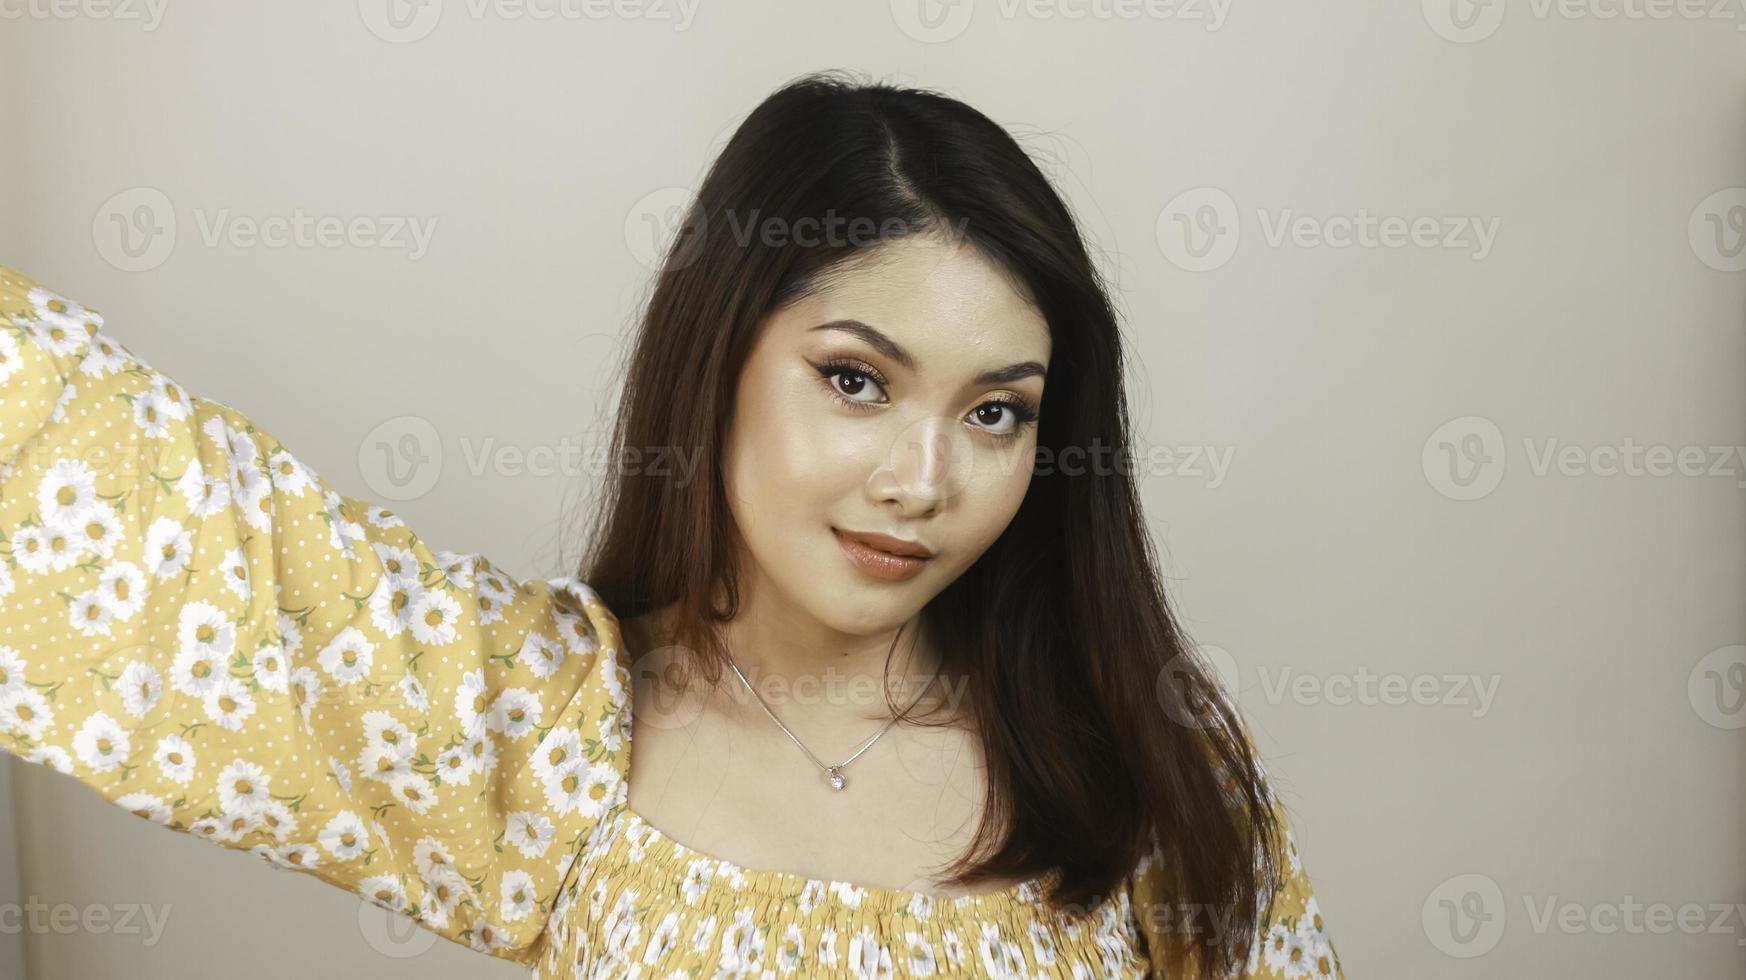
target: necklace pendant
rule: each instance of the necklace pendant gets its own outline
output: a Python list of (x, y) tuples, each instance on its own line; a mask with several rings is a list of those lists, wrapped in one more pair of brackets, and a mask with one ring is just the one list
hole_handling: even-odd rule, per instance
[(841, 771), (840, 767), (829, 767), (829, 780), (832, 788), (839, 791), (845, 788), (846, 784), (846, 778)]

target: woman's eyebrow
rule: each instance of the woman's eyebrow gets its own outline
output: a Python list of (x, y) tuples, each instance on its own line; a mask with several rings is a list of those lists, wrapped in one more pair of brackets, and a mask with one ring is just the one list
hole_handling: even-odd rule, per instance
[[(837, 330), (856, 336), (881, 353), (909, 370), (916, 370), (916, 360), (905, 348), (873, 326), (855, 319), (838, 319), (810, 327), (808, 332), (820, 330)], [(972, 381), (977, 385), (1006, 383), (1030, 376), (1046, 377), (1046, 367), (1035, 360), (1016, 363), (979, 374)]]

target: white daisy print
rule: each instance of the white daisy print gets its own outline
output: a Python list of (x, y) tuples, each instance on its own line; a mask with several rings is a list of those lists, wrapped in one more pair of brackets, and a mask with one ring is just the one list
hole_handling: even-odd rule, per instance
[(366, 514), (366, 520), (374, 527), (385, 529), (390, 529), (404, 526), (404, 522), (390, 510), (376, 504), (371, 504)]
[(295, 843), (274, 847), (264, 847), (260, 852), (272, 863), (289, 870), (308, 870), (322, 865), (320, 854), (314, 846), (304, 843)]
[(77, 563), (82, 554), (77, 533), (64, 525), (22, 527), (13, 535), (13, 555), (21, 567), (38, 574), (64, 571)]
[(499, 893), (502, 897), (500, 912), (500, 917), (505, 921), (514, 921), (527, 917), (534, 909), (536, 902), (535, 881), (526, 871), (517, 870), (504, 873), (500, 883)]
[(126, 762), (130, 752), (129, 732), (106, 713), (99, 711), (89, 716), (74, 736), (72, 744), (74, 753), (80, 762), (95, 771), (104, 772), (117, 768)]
[(541, 720), (542, 707), (537, 696), (528, 690), (520, 688), (509, 688), (500, 693), (494, 701), (487, 718), (487, 726), (493, 730), (502, 732), (511, 738), (519, 738), (535, 728)]
[(505, 578), (500, 573), (490, 572), (478, 575), (477, 608), (478, 620), (481, 625), (489, 625), (502, 621), (504, 610), (516, 594)]
[(74, 354), (85, 347), (89, 339), (97, 333), (103, 322), (102, 316), (58, 293), (41, 286), (32, 286), (25, 294), (35, 313), (34, 328), (40, 332), (39, 342), (53, 353), (61, 355)]
[(163, 799), (149, 792), (132, 792), (117, 797), (114, 802), (118, 806), (136, 815), (160, 824), (168, 824), (172, 818), (172, 811)]
[(0, 695), (0, 731), (13, 732), (32, 742), (40, 741), (53, 722), (54, 712), (48, 701), (34, 688), (21, 686)]
[(533, 859), (541, 858), (550, 847), (555, 835), (555, 825), (543, 814), (531, 811), (518, 811), (510, 814), (507, 822), (504, 839), (506, 844), (514, 847), (526, 857)]
[(169, 436), (176, 417), (172, 414), (173, 406), (164, 392), (155, 388), (134, 398), (132, 406), (132, 421), (144, 436), (151, 439), (163, 439)]
[(385, 542), (372, 542), (372, 549), (378, 556), (381, 561), (384, 572), (388, 575), (414, 583), (421, 581), (422, 569), (420, 560), (412, 549), (396, 544)]
[(289, 685), (293, 703), (298, 707), (300, 715), (306, 729), (312, 729), (312, 713), (322, 697), (322, 685), (318, 674), (312, 669), (306, 666), (301, 666), (294, 669), (290, 676)]
[(461, 608), (460, 604), (445, 592), (437, 589), (426, 589), (414, 605), (408, 621), (408, 626), (416, 640), (420, 643), (438, 646), (452, 642), (457, 635)]
[(195, 648), (186, 648), (172, 660), (170, 672), (171, 684), (177, 690), (192, 696), (203, 698), (224, 678), (226, 669), (225, 657), (212, 651)]
[(317, 660), (321, 667), (340, 684), (351, 684), (368, 677), (372, 665), (374, 646), (362, 632), (354, 627), (346, 627), (318, 655)]
[(569, 771), (585, 763), (580, 735), (576, 730), (566, 727), (555, 727), (548, 731), (530, 761), (533, 771), (543, 779), (548, 779), (560, 773)]
[(24, 664), (15, 649), (9, 646), (0, 645), (0, 696), (26, 686)]
[(208, 717), (221, 728), (230, 731), (241, 731), (246, 720), (255, 713), (256, 707), (252, 692), (244, 682), (226, 675), (210, 688), (205, 695), (204, 706)]
[(106, 560), (112, 559), (124, 527), (123, 520), (114, 508), (106, 503), (99, 503), (84, 509), (67, 523), (68, 532), (73, 539), (80, 554), (95, 555)]
[(166, 779), (184, 785), (190, 782), (194, 774), (196, 756), (192, 745), (184, 738), (178, 735), (167, 735), (159, 739), (154, 750), (153, 759)]
[(227, 550), (219, 566), (218, 570), (224, 582), (231, 592), (246, 603), (252, 594), (248, 564), (240, 547), (234, 547)]
[(490, 773), (496, 766), (500, 757), (495, 742), (489, 735), (481, 734), (470, 738), (462, 743), (461, 748), (470, 758), (475, 771), (481, 773)]
[(554, 615), (558, 625), (558, 634), (564, 643), (568, 652), (580, 655), (593, 654), (598, 648), (598, 640), (591, 623), (586, 617), (558, 610)]
[(123, 709), (136, 718), (143, 717), (157, 704), (163, 693), (163, 680), (157, 668), (148, 662), (135, 660), (129, 663), (123, 670), (116, 683), (123, 700)]
[(79, 372), (89, 378), (100, 379), (123, 370), (128, 366), (130, 355), (121, 346), (111, 339), (99, 333), (92, 336), (78, 365)]
[(330, 490), (324, 494), (324, 509), (329, 528), (329, 543), (332, 548), (345, 553), (346, 557), (354, 557), (354, 545), (365, 537), (365, 532), (361, 525), (350, 517), (345, 498), (339, 494)]
[(222, 676), (235, 649), (235, 625), (218, 607), (202, 600), (194, 600), (181, 607), (178, 619), (178, 638), (181, 652), (176, 661), (178, 667), (187, 664), (187, 670), (176, 669), (172, 675), (178, 689), (190, 694), (203, 695), (217, 676)]
[(322, 847), (339, 860), (351, 860), (361, 855), (370, 843), (370, 838), (362, 820), (355, 814), (349, 811), (342, 811), (324, 826), (319, 836)]
[(93, 589), (76, 596), (68, 607), (71, 623), (84, 637), (111, 636), (114, 615), (100, 591)]
[(404, 885), (395, 875), (372, 875), (362, 880), (359, 885), (359, 894), (371, 903), (394, 912), (404, 912), (408, 907), (406, 891)]
[(422, 877), (429, 879), (436, 877), (441, 870), (452, 870), (453, 858), (448, 849), (437, 839), (430, 837), (422, 837), (415, 843), (413, 848), (414, 866)]
[(396, 759), (411, 759), (416, 751), (416, 738), (409, 727), (391, 714), (381, 711), (370, 711), (363, 716), (363, 727), (367, 747), (380, 749), (384, 753)]
[(446, 749), (439, 753), (434, 761), (436, 778), (445, 786), (455, 786), (468, 784), (478, 772), (463, 743)]
[(192, 534), (177, 521), (167, 517), (160, 517), (154, 520), (147, 532), (142, 556), (147, 570), (160, 581), (167, 580), (183, 573), (188, 566), (192, 553)]
[(256, 812), (260, 819), (260, 828), (271, 836), (279, 843), (286, 843), (297, 830), (300, 822), (287, 804), (275, 799), (269, 799)]
[(172, 379), (158, 372), (151, 372), (151, 391), (160, 401), (169, 419), (180, 420), (187, 419), (192, 412), (192, 400), (186, 391)]
[(518, 661), (529, 669), (537, 678), (544, 679), (551, 677), (561, 665), (566, 651), (558, 641), (549, 638), (531, 629), (524, 640), (517, 657)]
[(73, 760), (67, 752), (58, 746), (40, 745), (30, 750), (22, 757), (28, 762), (44, 765), (61, 773), (70, 775), (74, 774)]
[(473, 589), (476, 563), (480, 556), (472, 553), (454, 552), (440, 549), (432, 552), (438, 567), (452, 585), (465, 591)]
[(146, 599), (147, 583), (146, 575), (137, 565), (127, 561), (117, 561), (107, 566), (100, 575), (97, 590), (102, 596), (107, 607), (118, 620), (126, 621), (132, 619), (143, 607)]
[(312, 473), (292, 453), (280, 447), (270, 453), (268, 459), (267, 473), (275, 489), (279, 494), (288, 498), (299, 498), (316, 484)]
[(64, 526), (76, 526), (85, 512), (98, 506), (100, 502), (96, 494), (95, 475), (90, 466), (78, 459), (61, 459), (44, 475), (37, 491), (38, 510), (44, 524)]
[(414, 575), (390, 572), (378, 580), (368, 600), (371, 624), (389, 638), (399, 637), (408, 627), (413, 610), (422, 599), (424, 590)]
[(270, 776), (262, 767), (238, 757), (220, 771), (216, 781), (216, 788), (222, 810), (233, 813), (260, 809), (272, 798), (269, 790)]
[(408, 771), (397, 774), (388, 784), (394, 798), (414, 814), (424, 814), (436, 802), (435, 789), (427, 777), (417, 772)]
[(208, 476), (200, 461), (197, 457), (190, 461), (187, 469), (175, 484), (177, 490), (183, 497), (192, 517), (201, 520), (223, 512), (231, 503), (228, 476)]
[(453, 704), (454, 711), (464, 734), (471, 736), (480, 734), (485, 730), (491, 702), (490, 693), (485, 683), (483, 670), (473, 670), (465, 673), (460, 684), (456, 686)]
[(256, 682), (263, 690), (278, 693), (286, 693), (289, 688), (289, 664), (283, 647), (276, 644), (268, 644), (257, 649), (253, 658), (252, 665)]
[(254, 461), (250, 460), (233, 465), (229, 473), (230, 489), (236, 508), (242, 512), (245, 522), (257, 531), (266, 532), (271, 530), (275, 507), (272, 501), (270, 480)]
[(411, 709), (421, 714), (429, 713), (429, 701), (424, 686), (412, 672), (408, 671), (402, 677), (398, 684), (399, 691), (402, 698)]
[[(12, 555), (19, 567), (32, 574), (42, 574), (52, 570), (57, 557), (52, 532), (47, 528), (38, 525), (17, 527), (12, 536)], [(65, 547), (65, 535), (61, 535), (62, 546)]]

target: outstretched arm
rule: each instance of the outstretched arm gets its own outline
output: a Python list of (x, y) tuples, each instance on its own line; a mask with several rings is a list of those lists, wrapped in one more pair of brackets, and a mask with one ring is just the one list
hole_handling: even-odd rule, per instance
[(428, 930), (499, 957), (531, 962), (557, 892), (587, 836), (625, 793), (625, 678), (616, 621), (585, 583), (572, 579), (514, 581), (482, 556), (434, 550), (389, 510), (337, 492), (270, 434), (233, 409), (192, 394), (103, 333), (103, 316), (0, 266), (0, 747), (74, 777), (138, 816), (319, 878), (412, 917)]

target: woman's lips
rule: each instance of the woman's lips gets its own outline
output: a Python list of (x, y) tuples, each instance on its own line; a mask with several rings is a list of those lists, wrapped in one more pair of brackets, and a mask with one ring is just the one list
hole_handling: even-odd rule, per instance
[(900, 556), (880, 550), (847, 535), (835, 528), (831, 528), (845, 554), (853, 565), (869, 576), (886, 581), (903, 581), (919, 573), (929, 559), (920, 557)]

